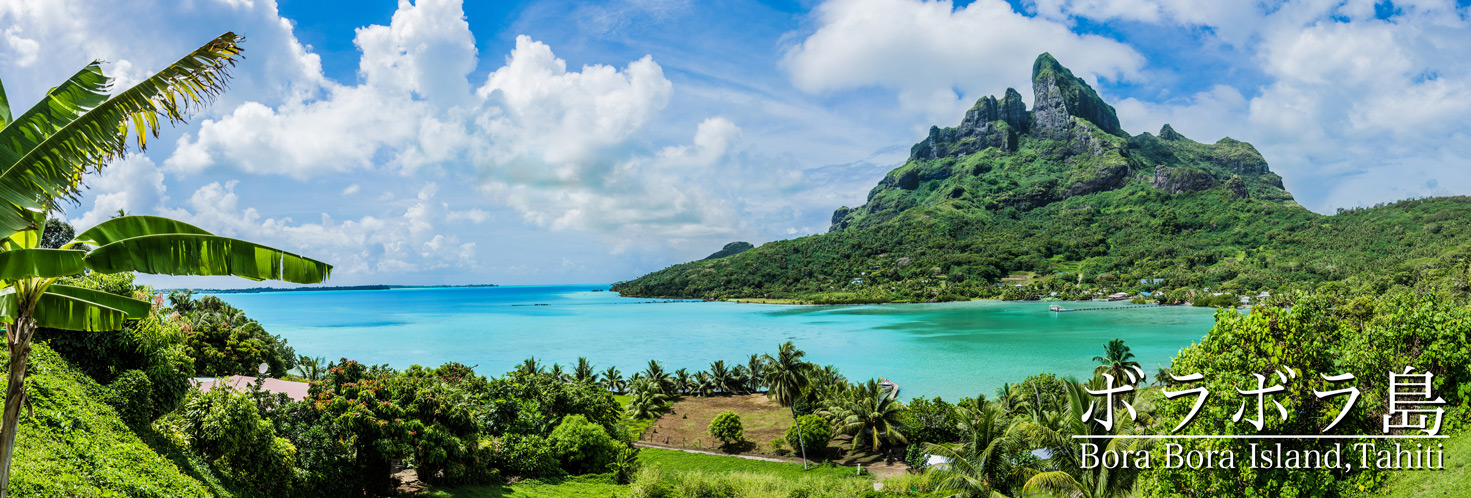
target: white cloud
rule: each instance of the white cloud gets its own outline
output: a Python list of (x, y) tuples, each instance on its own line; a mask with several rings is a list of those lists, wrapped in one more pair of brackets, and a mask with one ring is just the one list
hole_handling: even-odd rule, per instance
[(135, 155), (112, 163), (99, 174), (89, 178), (86, 184), (90, 187), (92, 202), (91, 209), (70, 222), (80, 229), (89, 228), (116, 215), (119, 210), (136, 214), (153, 212), (161, 208), (167, 200), (164, 174), (148, 157)]
[(183, 207), (159, 209), (162, 214), (194, 224), (219, 235), (265, 242), (286, 250), (299, 252), (333, 264), (336, 275), (360, 278), (377, 274), (424, 271), (446, 268), (475, 269), (478, 265), (475, 242), (461, 242), (457, 235), (438, 233), (436, 220), (448, 217), (449, 212), (433, 201), (436, 190), (428, 185), (420, 191), (428, 197), (400, 204), (398, 214), (382, 217), (369, 215), (339, 222), (323, 212), (319, 221), (299, 223), (288, 217), (266, 217), (253, 207), (243, 207), (235, 190), (238, 181), (210, 182), (196, 190)]
[[(1136, 76), (1145, 59), (1128, 45), (1100, 36), (1075, 34), (1064, 24), (1047, 19), (1023, 16), (1003, 0), (980, 0), (958, 9), (949, 1), (897, 0), (828, 0), (815, 9), (816, 30), (786, 51), (783, 61), (795, 86), (811, 93), (875, 86), (896, 90), (902, 107), (924, 113), (933, 122), (951, 122), (979, 96), (1003, 93), (1004, 89), (1030, 81), (1030, 65), (1017, 60), (1049, 51), (1082, 78), (1130, 79)], [(1024, 88), (1019, 89), (1030, 102), (1031, 92)]]
[(345, 196), (349, 195), (353, 195), (359, 192), (361, 188), (359, 184), (353, 183), (343, 189), (341, 193)]

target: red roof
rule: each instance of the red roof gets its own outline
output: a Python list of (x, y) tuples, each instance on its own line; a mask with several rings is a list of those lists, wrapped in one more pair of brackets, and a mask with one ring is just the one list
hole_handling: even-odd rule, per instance
[[(298, 382), (267, 378), (262, 385), (262, 390), (273, 393), (285, 394), (295, 401), (301, 401), (307, 398), (310, 384), (305, 382)], [(256, 377), (236, 375), (225, 378), (196, 378), (191, 381), (197, 388), (208, 391), (218, 385), (226, 385), (238, 391), (248, 391), (256, 381)]]

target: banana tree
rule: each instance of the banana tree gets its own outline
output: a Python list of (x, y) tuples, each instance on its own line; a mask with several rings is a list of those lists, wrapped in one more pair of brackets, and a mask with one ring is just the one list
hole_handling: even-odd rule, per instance
[(59, 283), (60, 278), (89, 271), (102, 273), (137, 272), (176, 275), (234, 275), (256, 280), (273, 279), (299, 283), (319, 283), (329, 276), (331, 265), (253, 243), (213, 235), (197, 227), (169, 219), (144, 216), (120, 216), (85, 231), (59, 249), (38, 248), (46, 216), (65, 202), (76, 203), (83, 174), (96, 171), (129, 152), (129, 137), (135, 137), (137, 149), (143, 149), (149, 136), (157, 137), (162, 121), (179, 124), (192, 109), (206, 104), (225, 89), (225, 82), (241, 51), (238, 36), (227, 32), (130, 88), (109, 97), (111, 82), (95, 61), (44, 95), (40, 102), (12, 120), (11, 106), (0, 84), (0, 217), (0, 322), (4, 322), (9, 358), (3, 421), (0, 425), (0, 498), (6, 497), (20, 414), (25, 402), (25, 377), (31, 339), (38, 326), (94, 333), (121, 329), (126, 320), (140, 318), (151, 311), (151, 303)]

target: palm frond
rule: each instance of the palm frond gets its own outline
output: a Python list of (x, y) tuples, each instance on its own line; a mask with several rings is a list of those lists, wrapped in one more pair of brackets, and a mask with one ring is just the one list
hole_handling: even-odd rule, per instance
[(1071, 496), (1085, 491), (1085, 487), (1065, 471), (1051, 471), (1036, 474), (1026, 481), (1022, 489), (1023, 493), (1035, 493), (1040, 492), (1066, 496)]

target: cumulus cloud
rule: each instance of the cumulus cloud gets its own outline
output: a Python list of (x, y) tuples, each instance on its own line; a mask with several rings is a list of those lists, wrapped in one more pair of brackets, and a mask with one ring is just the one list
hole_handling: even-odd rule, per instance
[(269, 241), (282, 249), (300, 252), (334, 264), (336, 273), (366, 275), (435, 270), (443, 268), (473, 269), (478, 267), (476, 243), (462, 242), (457, 236), (437, 233), (436, 223), (452, 214), (447, 204), (434, 202), (435, 188), (430, 184), (421, 189), (421, 197), (398, 203), (395, 216), (363, 216), (356, 219), (338, 221), (325, 213), (316, 221), (297, 222), (291, 218), (263, 216), (255, 207), (242, 206), (235, 189), (239, 181), (212, 182), (197, 189), (182, 206), (159, 209), (161, 214), (191, 223), (223, 236)]
[(163, 172), (147, 156), (131, 156), (115, 162), (87, 182), (93, 191), (91, 196), (93, 200), (91, 209), (70, 222), (80, 228), (93, 226), (116, 215), (119, 210), (129, 213), (142, 213), (153, 212), (163, 207), (167, 199)]
[(1417, 196), (1471, 192), (1471, 175), (1464, 166), (1471, 162), (1471, 147), (1465, 130), (1471, 129), (1471, 63), (1456, 55), (1471, 51), (1466, 11), (1440, 4), (1394, 4), (1401, 10), (1385, 19), (1376, 18), (1373, 7), (1350, 3), (1339, 5), (1288, 4), (1271, 14), (1259, 14), (1259, 42), (1245, 47), (1267, 79), (1258, 87), (1241, 89), (1219, 86), (1186, 98), (1157, 103), (1128, 98), (1118, 105), (1121, 120), (1129, 129), (1153, 131), (1167, 121), (1187, 136), (1210, 141), (1228, 135), (1255, 143), (1303, 204), (1320, 212)]
[[(655, 148), (640, 139), (645, 127), (667, 104), (674, 89), (659, 65), (649, 55), (619, 67), (597, 64), (571, 69), (545, 44), (520, 35), (502, 66), (489, 73), (482, 85), (472, 89), (466, 78), (477, 64), (475, 45), (456, 0), (422, 0), (415, 4), (402, 2), (390, 25), (359, 28), (355, 42), (361, 51), (360, 85), (323, 84), (319, 98), (307, 97), (272, 107), (252, 102), (237, 106), (230, 114), (203, 122), (197, 133), (184, 135), (164, 166), (177, 173), (195, 173), (223, 166), (251, 173), (304, 179), (356, 170), (390, 169), (405, 175), (470, 176), (486, 196), (517, 211), (528, 223), (553, 229), (589, 230), (621, 243), (670, 237), (683, 238), (730, 234), (748, 228), (727, 199), (716, 196), (707, 185), (725, 175), (702, 170), (727, 158), (740, 134), (739, 126), (723, 118), (712, 118), (697, 126), (690, 144)], [(479, 222), (490, 218), (484, 210), (452, 212), (451, 219)]]
[[(1023, 62), (1042, 52), (1050, 52), (1082, 78), (1129, 79), (1137, 75), (1145, 59), (1131, 47), (1109, 38), (1074, 33), (1067, 25), (1048, 19), (1021, 15), (1003, 0), (979, 0), (958, 9), (949, 1), (902, 0), (828, 0), (814, 10), (816, 29), (787, 50), (782, 61), (796, 86), (811, 93), (874, 86), (895, 90), (902, 107), (924, 113), (933, 121), (951, 122), (975, 99), (1030, 81), (1030, 65)], [(1023, 88), (1022, 94), (1030, 101), (1030, 92)]]

